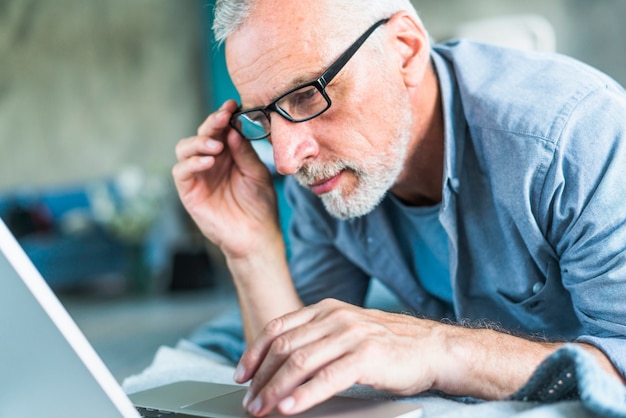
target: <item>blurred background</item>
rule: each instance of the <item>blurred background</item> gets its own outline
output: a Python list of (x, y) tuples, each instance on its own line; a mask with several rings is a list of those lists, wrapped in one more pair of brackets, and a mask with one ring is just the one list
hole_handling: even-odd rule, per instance
[[(0, 214), (118, 379), (145, 369), (159, 345), (171, 345), (235, 300), (220, 253), (201, 239), (179, 204), (170, 175), (177, 140), (192, 135), (205, 116), (227, 98), (236, 97), (225, 70), (223, 52), (213, 44), (210, 31), (212, 0), (117, 0), (99, 1), (57, 0), (0, 0)], [(415, 4), (435, 41), (462, 36), (524, 48), (561, 52), (591, 64), (626, 85), (626, 56), (622, 42), (626, 39), (626, 1), (622, 0), (473, 0), (415, 0)], [(259, 144), (259, 153), (267, 155), (266, 146)]]

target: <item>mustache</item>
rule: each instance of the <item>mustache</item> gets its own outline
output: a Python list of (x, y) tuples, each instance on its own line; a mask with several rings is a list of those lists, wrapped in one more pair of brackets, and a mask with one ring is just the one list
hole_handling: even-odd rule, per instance
[(357, 171), (351, 165), (341, 161), (332, 162), (321, 164), (308, 164), (301, 167), (294, 175), (294, 176), (299, 183), (304, 186), (308, 186), (329, 178), (333, 177), (342, 171), (348, 169), (346, 170)]

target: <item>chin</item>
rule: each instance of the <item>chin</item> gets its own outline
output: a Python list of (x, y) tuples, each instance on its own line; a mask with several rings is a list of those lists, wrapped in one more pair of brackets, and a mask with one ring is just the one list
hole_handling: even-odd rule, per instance
[(365, 216), (372, 212), (379, 204), (382, 200), (385, 194), (384, 193), (380, 196), (369, 195), (365, 198), (357, 193), (356, 196), (345, 197), (336, 191), (325, 194), (320, 197), (328, 213), (339, 220), (346, 220), (358, 218)]

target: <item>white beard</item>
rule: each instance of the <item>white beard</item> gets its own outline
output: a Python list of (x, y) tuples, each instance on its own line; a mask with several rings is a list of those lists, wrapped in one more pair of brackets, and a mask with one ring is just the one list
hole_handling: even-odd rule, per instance
[(364, 216), (374, 210), (393, 186), (403, 169), (407, 154), (412, 122), (411, 108), (407, 104), (397, 126), (396, 139), (391, 147), (381, 154), (371, 156), (364, 161), (356, 162), (338, 161), (318, 166), (309, 165), (300, 169), (294, 176), (303, 187), (309, 187), (317, 181), (335, 176), (344, 170), (352, 173), (356, 179), (356, 186), (351, 190), (347, 190), (337, 187), (329, 192), (319, 195), (327, 211), (335, 217), (342, 220)]

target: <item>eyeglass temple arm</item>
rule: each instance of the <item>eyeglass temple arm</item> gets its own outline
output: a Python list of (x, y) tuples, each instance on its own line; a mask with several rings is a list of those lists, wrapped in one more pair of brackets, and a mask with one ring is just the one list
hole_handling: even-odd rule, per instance
[(318, 81), (324, 89), (345, 65), (368, 38), (378, 27), (388, 22), (391, 18), (386, 18), (380, 20), (374, 24), (364, 33), (357, 39), (357, 41), (348, 48), (327, 70), (318, 80)]

